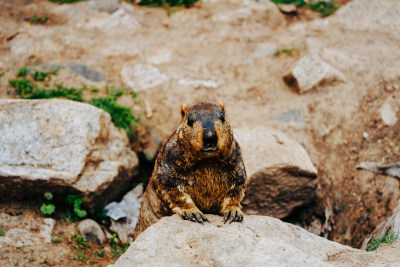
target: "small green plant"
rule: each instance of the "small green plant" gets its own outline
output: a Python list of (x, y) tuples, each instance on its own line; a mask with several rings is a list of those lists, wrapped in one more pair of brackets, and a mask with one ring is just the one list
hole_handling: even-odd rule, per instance
[(94, 250), (93, 253), (94, 256), (97, 257), (101, 258), (105, 256), (105, 251), (104, 250), (98, 251)]
[(48, 16), (40, 17), (35, 14), (33, 15), (32, 16), (30, 20), (30, 23), (35, 24), (42, 24), (47, 22), (48, 20)]
[(297, 51), (298, 53), (298, 49), (294, 48), (289, 48), (283, 47), (281, 48), (276, 50), (274, 54), (276, 57), (280, 57), (293, 56)]
[(333, 2), (319, 1), (320, 2), (310, 3), (306, 7), (313, 11), (317, 12), (321, 14), (321, 16), (325, 17), (330, 15), (334, 13), (338, 8)]
[(134, 137), (136, 136), (135, 128), (140, 117), (135, 117), (133, 116), (130, 108), (120, 106), (116, 103), (117, 99), (117, 95), (110, 95), (112, 96), (103, 97), (99, 98), (91, 99), (89, 103), (108, 112), (111, 116), (112, 120), (116, 127), (124, 129), (129, 136)]
[(5, 227), (2, 227), (2, 230), (0, 230), (0, 237), (5, 235)]
[[(55, 205), (50, 203), (49, 204), (45, 203), (44, 202), (40, 208), (42, 214), (47, 215), (52, 215), (55, 211)], [(45, 192), (44, 195), (45, 199), (48, 201), (49, 201), (53, 199), (53, 195), (49, 192)]]
[(49, 260), (48, 262), (48, 258), (45, 258), (41, 263), (41, 264), (50, 265)]
[(73, 206), (73, 210), (76, 216), (80, 218), (86, 217), (87, 213), (86, 210), (81, 209), (81, 207), (80, 207), (83, 201), (83, 197), (78, 195), (68, 195), (67, 198), (67, 203), (71, 204)]
[(63, 240), (62, 236), (61, 238), (55, 238), (51, 232), (51, 239), (52, 243), (59, 243)]
[(399, 237), (398, 234), (392, 233), (389, 229), (382, 238), (378, 239), (374, 239), (368, 244), (367, 251), (373, 251), (377, 249), (380, 245), (385, 243), (390, 244), (397, 240), (398, 240)]
[(0, 72), (0, 78), (6, 73)]
[(59, 69), (55, 69), (55, 70), (47, 72), (41, 71), (35, 71), (32, 75), (33, 79), (36, 81), (43, 81), (48, 80), (51, 75), (53, 75), (57, 74), (58, 70)]
[(17, 73), (17, 77), (24, 77), (28, 74), (29, 70), (28, 68), (24, 67), (20, 69), (19, 69)]
[(73, 259), (76, 260), (81, 260), (81, 261), (85, 260), (85, 258), (84, 251), (82, 251), (76, 254), (73, 254)]
[(72, 245), (73, 248), (84, 251), (91, 246), (88, 240), (84, 237), (77, 235), (79, 234), (74, 234), (71, 239), (74, 241), (75, 241), (75, 245)]
[(112, 252), (114, 257), (118, 257), (120, 256), (129, 248), (130, 244), (129, 242), (125, 243), (125, 244), (120, 241), (117, 237), (116, 233), (114, 233), (110, 241), (110, 244)]

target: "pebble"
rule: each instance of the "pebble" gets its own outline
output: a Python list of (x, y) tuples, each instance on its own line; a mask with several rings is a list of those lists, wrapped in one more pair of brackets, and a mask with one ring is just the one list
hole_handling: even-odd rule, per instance
[(69, 68), (76, 74), (83, 77), (88, 80), (95, 82), (100, 82), (104, 80), (104, 75), (101, 73), (93, 69), (82, 63), (75, 62), (70, 64)]
[(303, 122), (304, 120), (300, 110), (298, 109), (294, 109), (274, 115), (271, 116), (272, 119), (275, 120), (283, 122), (288, 122), (292, 121), (299, 122)]

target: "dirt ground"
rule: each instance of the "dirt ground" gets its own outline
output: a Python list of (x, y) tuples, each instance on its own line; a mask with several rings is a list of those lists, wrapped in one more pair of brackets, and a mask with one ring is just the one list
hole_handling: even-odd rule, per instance
[[(105, 30), (90, 28), (92, 18), (107, 18), (107, 13), (90, 10), (82, 4), (69, 5), (65, 10), (56, 10), (57, 5), (44, 0), (0, 0), (0, 72), (5, 73), (0, 79), (0, 98), (7, 98), (8, 80), (14, 77), (17, 69), (25, 65), (68, 64), (72, 62), (82, 62), (105, 74), (105, 81), (96, 83), (77, 76), (66, 69), (62, 70), (56, 78), (68, 85), (88, 84), (102, 88), (106, 85), (120, 87), (125, 85), (121, 72), (125, 65), (152, 64), (168, 77), (164, 83), (139, 92), (140, 105), (126, 98), (124, 103), (142, 115), (144, 124), (155, 128), (165, 140), (180, 121), (179, 107), (184, 102), (223, 99), (233, 128), (254, 127), (261, 124), (282, 131), (303, 145), (318, 170), (318, 196), (314, 205), (299, 211), (299, 220), (307, 224), (310, 218), (319, 218), (331, 228), (325, 233), (329, 239), (358, 248), (364, 239), (377, 225), (391, 214), (399, 199), (399, 182), (396, 178), (354, 168), (362, 161), (389, 163), (400, 161), (400, 121), (391, 126), (384, 124), (379, 111), (386, 101), (399, 104), (400, 90), (388, 90), (386, 82), (400, 82), (400, 72), (387, 78), (385, 70), (398, 70), (400, 54), (398, 42), (383, 32), (347, 30), (340, 26), (334, 16), (322, 21), (318, 14), (300, 8), (297, 16), (284, 15), (269, 8), (251, 8), (257, 4), (253, 0), (248, 6), (238, 1), (204, 1), (189, 9), (179, 10), (170, 16), (162, 9), (135, 7), (132, 15), (139, 23), (135, 29)], [(84, 261), (74, 260), (71, 236), (75, 225), (58, 219), (54, 236), (65, 238), (59, 243), (41, 247), (17, 249), (13, 248), (1, 249), (0, 264), (17, 266), (62, 265), (78, 266), (88, 264)], [(303, 95), (288, 87), (281, 78), (289, 73), (299, 59), (311, 51), (317, 51), (347, 77), (344, 83), (324, 84)], [(22, 220), (29, 218), (42, 219), (37, 206), (26, 209), (25, 204), (0, 203), (0, 211)], [(302, 120), (280, 121), (271, 117), (294, 109), (300, 111)], [(276, 55), (274, 51), (257, 52), (263, 43), (278, 49), (287, 48), (293, 49), (293, 53)], [(214, 81), (218, 86), (193, 86), (181, 83), (181, 79)], [(44, 25), (31, 25), (28, 21), (32, 14), (50, 17)], [(105, 46), (113, 46), (122, 48), (122, 53), (103, 56)], [(95, 265), (106, 265), (115, 259), (110, 255), (103, 259), (94, 258)], [(243, 10), (226, 15), (224, 11)], [(19, 46), (24, 39), (28, 46)], [(11, 223), (5, 226), (6, 230), (12, 227)], [(400, 109), (396, 113), (400, 119)]]

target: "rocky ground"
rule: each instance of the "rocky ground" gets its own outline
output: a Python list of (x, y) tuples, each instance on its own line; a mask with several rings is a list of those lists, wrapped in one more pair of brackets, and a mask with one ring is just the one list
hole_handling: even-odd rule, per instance
[[(43, 0), (0, 0), (0, 11), (0, 98), (16, 98), (9, 91), (9, 81), (22, 66), (57, 66), (62, 69), (51, 79), (76, 88), (85, 85), (100, 88), (100, 95), (105, 94), (105, 87), (129, 87), (138, 92), (139, 105), (132, 97), (120, 97), (119, 103), (130, 106), (136, 115), (140, 114), (145, 148), (148, 129), (154, 129), (165, 140), (180, 121), (180, 104), (203, 100), (224, 100), (233, 129), (249, 130), (262, 126), (282, 132), (303, 146), (318, 172), (316, 198), (309, 206), (299, 208), (290, 216), (283, 219), (306, 227), (317, 220), (320, 227), (319, 234), (337, 242), (358, 248), (379, 223), (387, 219), (398, 204), (399, 194), (399, 181), (393, 176), (355, 168), (362, 162), (394, 163), (400, 161), (399, 117), (400, 113), (400, 28), (398, 21), (400, 10), (396, 0), (374, 1), (353, 0), (343, 6), (333, 15), (323, 19), (316, 13), (303, 9), (291, 14), (284, 14), (270, 1), (203, 0), (192, 8), (179, 10), (170, 16), (162, 9), (140, 7), (117, 1), (92, 1), (69, 5), (59, 5)], [(54, 236), (65, 238), (59, 243), (33, 247), (22, 246), (2, 248), (0, 258), (2, 264), (16, 266), (50, 264), (76, 265), (86, 264), (89, 258), (97, 264), (106, 264), (113, 261), (112, 248), (105, 247), (106, 259), (86, 254), (86, 261), (74, 260), (72, 255), (79, 253), (72, 248), (73, 225), (57, 220)], [(38, 211), (38, 205), (12, 204), (5, 201), (0, 204), (0, 210), (8, 223), (4, 226), (6, 231), (17, 226), (20, 220), (30, 218), (38, 222), (26, 226), (39, 233), (43, 218)], [(49, 20), (41, 25), (29, 22), (33, 15), (48, 16)], [(84, 99), (89, 100), (94, 94), (85, 90)]]

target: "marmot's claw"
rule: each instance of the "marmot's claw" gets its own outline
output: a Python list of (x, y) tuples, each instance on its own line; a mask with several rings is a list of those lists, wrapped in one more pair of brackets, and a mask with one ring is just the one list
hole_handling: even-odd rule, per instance
[(242, 221), (244, 216), (242, 211), (239, 209), (234, 209), (232, 210), (227, 210), (224, 214), (224, 223), (226, 223), (229, 219), (229, 223), (236, 222), (240, 222)]
[(207, 221), (208, 222), (210, 221), (198, 210), (193, 212), (188, 211), (184, 211), (181, 213), (181, 217), (186, 220), (187, 220), (200, 223), (202, 224)]

